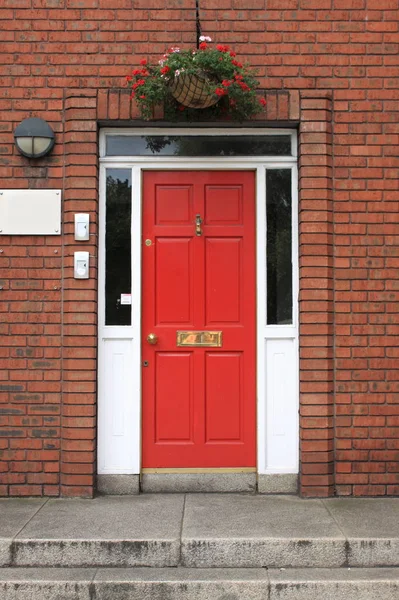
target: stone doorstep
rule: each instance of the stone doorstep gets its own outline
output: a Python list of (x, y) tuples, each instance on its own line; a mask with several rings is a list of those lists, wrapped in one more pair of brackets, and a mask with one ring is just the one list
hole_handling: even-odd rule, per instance
[(313, 539), (266, 538), (260, 539), (247, 539), (222, 539), (158, 540), (59, 540), (51, 539), (29, 540), (3, 540), (3, 551), (0, 555), (0, 567), (48, 567), (67, 568), (136, 567), (159, 568), (171, 567), (202, 568), (329, 568), (350, 567), (354, 568), (399, 567), (399, 540), (379, 539), (348, 540), (327, 538)]
[(0, 572), (0, 596), (2, 600), (79, 600), (167, 600), (280, 600), (380, 600), (397, 600), (399, 596), (399, 569), (301, 569), (285, 570), (249, 569), (187, 569), (181, 568), (147, 569), (143, 568), (129, 569), (46, 569), (2, 568)]
[(246, 568), (292, 568), (399, 567), (399, 499), (370, 500), (304, 500), (291, 496), (258, 496), (211, 494), (153, 494), (137, 496), (105, 497), (92, 500), (0, 500), (0, 567), (129, 567)]

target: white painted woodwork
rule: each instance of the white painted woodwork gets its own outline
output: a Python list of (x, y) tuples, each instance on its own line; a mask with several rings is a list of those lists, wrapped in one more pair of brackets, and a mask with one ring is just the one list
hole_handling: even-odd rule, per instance
[(135, 452), (139, 430), (134, 398), (133, 381), (131, 374), (133, 362), (133, 340), (125, 339), (103, 339), (101, 345), (101, 362), (99, 372), (99, 384), (101, 392), (99, 396), (99, 414), (98, 433), (100, 441), (98, 456), (98, 470), (100, 474), (130, 473), (137, 467), (134, 463)]
[[(143, 135), (143, 130), (126, 130), (106, 129), (101, 132), (100, 143), (101, 168), (100, 173), (99, 313), (99, 379), (98, 404), (99, 420), (98, 443), (98, 470), (99, 474), (140, 473), (141, 465), (141, 288), (141, 170), (156, 169), (234, 169), (256, 169), (257, 235), (257, 427), (258, 460), (257, 470), (260, 474), (298, 473), (299, 437), (298, 415), (299, 399), (298, 354), (298, 190), (296, 159), (296, 133), (290, 130), (238, 129), (233, 134), (292, 134), (293, 157), (207, 157), (201, 158), (173, 157), (105, 157), (105, 134)], [(105, 326), (104, 290), (105, 286), (105, 170), (107, 166), (114, 168), (132, 168), (132, 326)], [(293, 325), (266, 325), (266, 170), (270, 168), (291, 168), (293, 213), (292, 224), (293, 297)], [(195, 129), (151, 130), (152, 134), (225, 134), (226, 130)], [(118, 389), (118, 398), (115, 402), (115, 389)], [(123, 414), (115, 415), (115, 409)]]
[(297, 375), (295, 371), (296, 339), (265, 339), (265, 362), (264, 367), (266, 375), (266, 445), (264, 449), (265, 473), (296, 473), (298, 469), (298, 445), (297, 441), (298, 419), (297, 388)]

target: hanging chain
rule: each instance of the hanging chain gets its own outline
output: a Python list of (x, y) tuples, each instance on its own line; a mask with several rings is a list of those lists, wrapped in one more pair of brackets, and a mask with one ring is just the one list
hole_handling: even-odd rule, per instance
[(196, 0), (196, 23), (197, 43), (197, 49), (199, 48), (200, 40), (200, 38), (202, 34), (200, 19), (199, 8), (199, 0)]

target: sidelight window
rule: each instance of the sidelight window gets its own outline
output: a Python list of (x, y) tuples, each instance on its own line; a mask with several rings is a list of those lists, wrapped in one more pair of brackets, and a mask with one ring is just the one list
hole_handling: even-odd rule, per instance
[(266, 174), (266, 223), (267, 237), (266, 247), (267, 285), (267, 325), (288, 325), (293, 323), (292, 311), (293, 307), (293, 295), (292, 246), (292, 176), (291, 169), (267, 169)]
[(105, 325), (131, 325), (131, 198), (132, 194), (131, 187), (131, 169), (106, 168), (106, 187), (105, 246), (106, 250), (105, 257)]

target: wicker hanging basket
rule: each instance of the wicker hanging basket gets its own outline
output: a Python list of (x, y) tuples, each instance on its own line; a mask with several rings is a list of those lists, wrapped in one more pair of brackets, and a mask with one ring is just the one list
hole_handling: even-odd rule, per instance
[(181, 105), (192, 108), (201, 109), (207, 108), (217, 103), (221, 99), (217, 96), (209, 93), (209, 78), (204, 73), (194, 74), (186, 74), (182, 73), (171, 81), (170, 86), (170, 91), (172, 95)]

